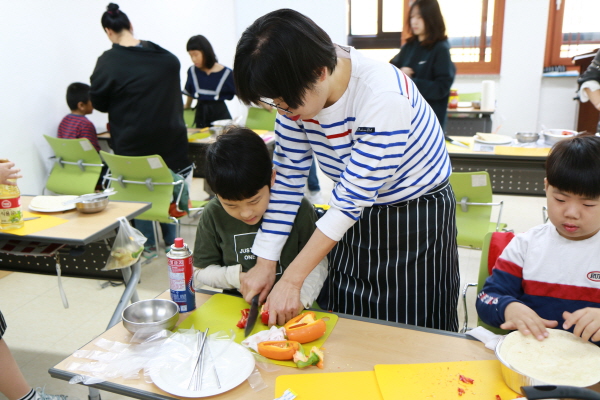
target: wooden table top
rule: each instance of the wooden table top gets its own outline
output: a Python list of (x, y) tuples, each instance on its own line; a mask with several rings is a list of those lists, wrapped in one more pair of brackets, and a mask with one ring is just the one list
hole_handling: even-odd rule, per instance
[[(356, 371), (372, 371), (375, 364), (391, 364), (483, 360), (495, 360), (495, 354), (476, 340), (468, 340), (465, 335), (411, 326), (366, 319), (358, 320), (341, 314), (338, 323), (325, 343), (326, 360), (324, 370), (309, 368), (302, 370), (296, 368), (280, 367), (276, 372), (260, 372), (268, 388), (255, 393), (246, 382), (230, 391), (214, 397), (220, 399), (274, 399), (275, 379), (281, 375)], [(145, 383), (143, 379), (131, 380), (116, 379), (105, 382), (96, 387), (102, 390), (107, 390), (137, 398), (149, 399), (181, 398), (166, 393), (151, 383)], [(131, 335), (120, 322), (83, 347), (84, 350), (101, 350), (93, 344), (99, 338), (128, 343)], [(71, 356), (62, 361), (49, 371), (52, 377), (68, 380), (75, 374), (65, 368), (72, 362), (83, 361)], [(210, 294), (196, 293), (196, 303), (199, 307), (210, 298)], [(161, 298), (169, 298), (168, 291), (160, 295)], [(179, 323), (185, 319), (188, 314), (181, 314)]]
[[(11, 235), (0, 231), (0, 235), (5, 235), (20, 239), (33, 240), (45, 242), (57, 242), (78, 245), (85, 245), (105, 237), (110, 232), (118, 227), (118, 222), (117, 218), (124, 217), (129, 220), (142, 213), (151, 207), (151, 203), (136, 202), (110, 201), (105, 210), (97, 213), (89, 214), (80, 213), (75, 209), (67, 211), (52, 213), (43, 213), (68, 220), (67, 222), (35, 233), (30, 235), (20, 236)], [(27, 211), (31, 201), (35, 196), (22, 195), (21, 198), (22, 209)]]

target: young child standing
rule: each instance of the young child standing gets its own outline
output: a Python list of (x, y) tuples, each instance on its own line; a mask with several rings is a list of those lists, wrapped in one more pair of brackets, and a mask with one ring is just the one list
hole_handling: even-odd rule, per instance
[(89, 96), (90, 86), (86, 84), (77, 82), (69, 85), (67, 89), (66, 100), (71, 111), (72, 112), (63, 118), (58, 128), (58, 138), (71, 139), (85, 138), (89, 140), (96, 151), (100, 151), (100, 146), (98, 142), (95, 126), (84, 116), (93, 113), (93, 106)]
[(186, 47), (194, 65), (189, 68), (187, 75), (187, 79), (183, 93), (188, 96), (184, 109), (190, 109), (193, 99), (197, 99), (195, 118), (196, 129), (210, 126), (214, 120), (232, 119), (224, 100), (231, 100), (235, 94), (235, 87), (231, 68), (220, 65), (210, 43), (203, 35), (196, 35), (189, 39)]
[[(250, 250), (263, 219), (263, 215), (269, 206), (271, 187), (277, 178), (266, 146), (262, 138), (249, 129), (236, 127), (219, 136), (216, 141), (207, 148), (205, 179), (217, 196), (207, 204), (200, 218), (197, 230), (194, 251), (194, 283), (197, 288), (203, 285), (225, 289), (239, 289), (247, 271), (256, 265), (256, 257)], [(297, 200), (299, 208), (277, 265), (276, 280), (302, 249), (315, 230), (316, 214), (311, 204), (301, 194)], [(307, 278), (299, 291), (301, 301), (304, 307), (309, 308), (317, 298), (327, 274), (327, 260), (325, 257)]]
[(515, 237), (502, 252), (477, 299), (476, 307), (481, 319), (490, 325), (504, 329), (518, 330), (525, 335), (532, 334), (540, 341), (549, 335), (545, 328), (557, 328), (571, 331), (585, 340), (600, 342), (600, 226), (600, 137), (590, 136), (579, 136), (574, 138), (560, 141), (552, 149), (547, 159), (545, 185), (550, 224), (541, 225)]

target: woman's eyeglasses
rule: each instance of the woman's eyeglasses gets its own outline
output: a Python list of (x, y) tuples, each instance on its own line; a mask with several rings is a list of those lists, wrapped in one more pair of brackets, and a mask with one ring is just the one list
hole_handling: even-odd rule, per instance
[(265, 104), (275, 108), (284, 112), (288, 114), (292, 114), (292, 112), (287, 109), (285, 109), (267, 100), (259, 99), (259, 101)]

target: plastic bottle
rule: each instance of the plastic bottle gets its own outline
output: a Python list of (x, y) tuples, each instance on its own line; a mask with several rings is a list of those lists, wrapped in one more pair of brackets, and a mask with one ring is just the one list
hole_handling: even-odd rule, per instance
[(450, 109), (456, 109), (458, 106), (458, 91), (455, 89), (451, 89), (450, 91), (448, 107)]
[[(14, 229), (24, 227), (23, 215), (21, 205), (20, 191), (17, 185), (0, 185), (0, 229)], [(9, 161), (5, 159), (0, 159), (1, 164)], [(16, 180), (8, 179), (12, 182), (16, 182)]]

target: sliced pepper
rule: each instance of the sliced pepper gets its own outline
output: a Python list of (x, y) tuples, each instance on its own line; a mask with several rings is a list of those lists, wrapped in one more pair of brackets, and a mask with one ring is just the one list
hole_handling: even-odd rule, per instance
[(242, 317), (241, 318), (236, 325), (238, 328), (242, 328), (242, 329), (246, 327), (247, 322), (250, 310), (247, 308), (241, 310)]
[(264, 310), (264, 306), (262, 306), (261, 309), (261, 321), (264, 325), (268, 325), (269, 317), (269, 312), (268, 310)]
[(322, 370), (324, 367), (324, 355), (322, 351), (315, 346), (313, 346), (308, 357), (306, 355), (301, 345), (297, 352), (294, 354), (293, 359), (296, 364), (298, 368), (304, 368), (308, 366), (315, 365)]
[(300, 343), (307, 343), (316, 340), (325, 334), (326, 328), (325, 320), (320, 319), (316, 319), (316, 313), (309, 311), (293, 318), (287, 322), (284, 326), (288, 340), (298, 341)]
[(282, 341), (268, 341), (262, 342), (258, 344), (258, 353), (263, 356), (270, 359), (285, 361), (286, 360), (292, 360), (294, 355), (298, 350), (301, 346), (299, 342), (293, 341), (280, 340)]

